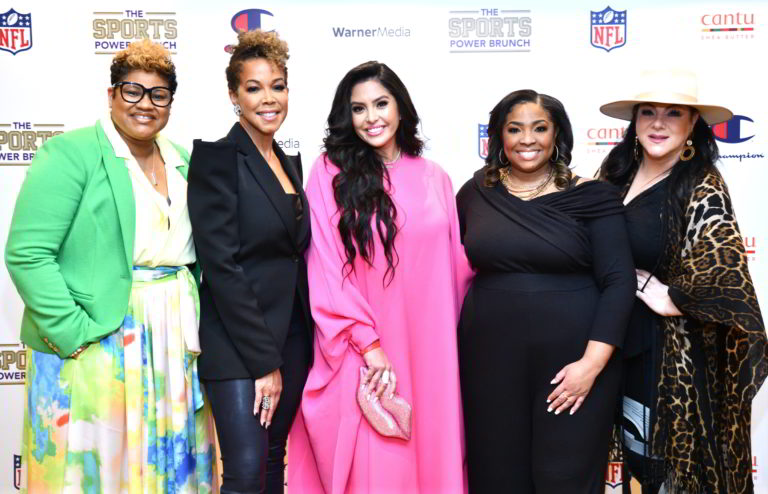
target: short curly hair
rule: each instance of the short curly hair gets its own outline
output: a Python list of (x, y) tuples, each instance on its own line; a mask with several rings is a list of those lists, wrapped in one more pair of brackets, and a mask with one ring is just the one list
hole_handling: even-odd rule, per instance
[(279, 38), (275, 31), (267, 32), (257, 29), (249, 31), (241, 31), (238, 35), (238, 43), (231, 47), (231, 55), (228, 67), (226, 69), (226, 76), (229, 90), (235, 93), (239, 84), (239, 78), (245, 61), (256, 58), (263, 58), (272, 63), (284, 72), (287, 84), (287, 70), (286, 63), (289, 58), (287, 43)]
[(128, 47), (115, 54), (111, 64), (111, 84), (113, 85), (121, 81), (129, 73), (135, 70), (140, 70), (158, 74), (166, 79), (170, 90), (175, 93), (177, 86), (177, 82), (175, 66), (172, 61), (170, 52), (161, 44), (155, 43), (146, 38), (139, 41), (131, 43)]

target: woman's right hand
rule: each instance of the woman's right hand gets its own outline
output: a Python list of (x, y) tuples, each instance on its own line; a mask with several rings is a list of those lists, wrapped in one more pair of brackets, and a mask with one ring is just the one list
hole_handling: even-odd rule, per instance
[[(254, 386), (255, 392), (254, 409), (253, 411), (254, 415), (259, 415), (261, 425), (266, 428), (269, 428), (272, 418), (279, 403), (282, 390), (282, 377), (279, 368), (278, 368), (268, 374), (260, 378), (255, 380)], [(269, 408), (262, 408), (262, 399), (269, 396)]]
[(396, 378), (391, 364), (385, 352), (380, 347), (369, 351), (362, 355), (368, 370), (365, 379), (365, 384), (368, 384), (368, 393), (375, 392), (376, 397), (381, 397), (385, 390), (389, 389), (390, 394), (394, 394), (396, 383)]

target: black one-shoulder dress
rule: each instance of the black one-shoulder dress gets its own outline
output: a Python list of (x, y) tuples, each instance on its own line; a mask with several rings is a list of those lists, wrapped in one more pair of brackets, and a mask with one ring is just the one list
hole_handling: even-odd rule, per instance
[(597, 377), (583, 405), (574, 415), (547, 413), (546, 397), (556, 387), (550, 382), (564, 366), (581, 358), (590, 339), (621, 347), (635, 295), (636, 280), (618, 189), (606, 183), (590, 181), (526, 201), (509, 194), (500, 183), (486, 188), (481, 170), (460, 191), (457, 198), (463, 244), (477, 274), (463, 304), (459, 329), (460, 370), (467, 442), (469, 489), (471, 493), (595, 493), (604, 491), (604, 475), (620, 379), (620, 362), (616, 354)]

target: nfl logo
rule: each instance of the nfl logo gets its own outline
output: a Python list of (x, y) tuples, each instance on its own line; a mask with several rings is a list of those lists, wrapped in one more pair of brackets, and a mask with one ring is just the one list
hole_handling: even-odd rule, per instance
[(488, 155), (488, 147), (489, 143), (488, 134), (488, 125), (478, 124), (478, 154), (480, 158), (484, 160)]
[(20, 489), (21, 481), (21, 456), (17, 455), (13, 455), (14, 467), (14, 487), (18, 490)]
[(622, 11), (617, 11), (608, 6), (604, 10), (596, 12), (591, 10), (591, 45), (609, 52), (613, 49), (626, 45), (626, 10)]
[(32, 47), (32, 37), (31, 14), (22, 14), (12, 9), (4, 13), (0, 14), (0, 50), (9, 52), (14, 55), (20, 52), (28, 50)]
[(619, 462), (612, 461), (608, 463), (606, 473), (606, 485), (614, 489), (619, 488), (623, 483), (623, 479), (622, 464), (623, 463)]

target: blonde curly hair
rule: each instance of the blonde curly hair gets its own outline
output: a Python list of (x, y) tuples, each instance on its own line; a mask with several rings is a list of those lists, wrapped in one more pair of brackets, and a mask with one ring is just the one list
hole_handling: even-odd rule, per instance
[(239, 78), (245, 61), (256, 58), (263, 58), (272, 63), (284, 72), (287, 83), (287, 72), (286, 63), (289, 57), (287, 43), (279, 38), (276, 32), (266, 32), (258, 29), (250, 31), (241, 31), (238, 35), (238, 43), (231, 48), (231, 57), (226, 72), (228, 87), (232, 92), (236, 92), (240, 82)]
[(139, 41), (131, 43), (128, 47), (115, 54), (111, 64), (111, 81), (112, 85), (122, 81), (127, 74), (135, 70), (140, 70), (158, 74), (166, 79), (172, 92), (176, 92), (177, 84), (175, 66), (172, 61), (170, 52), (161, 44), (155, 43), (145, 38)]

